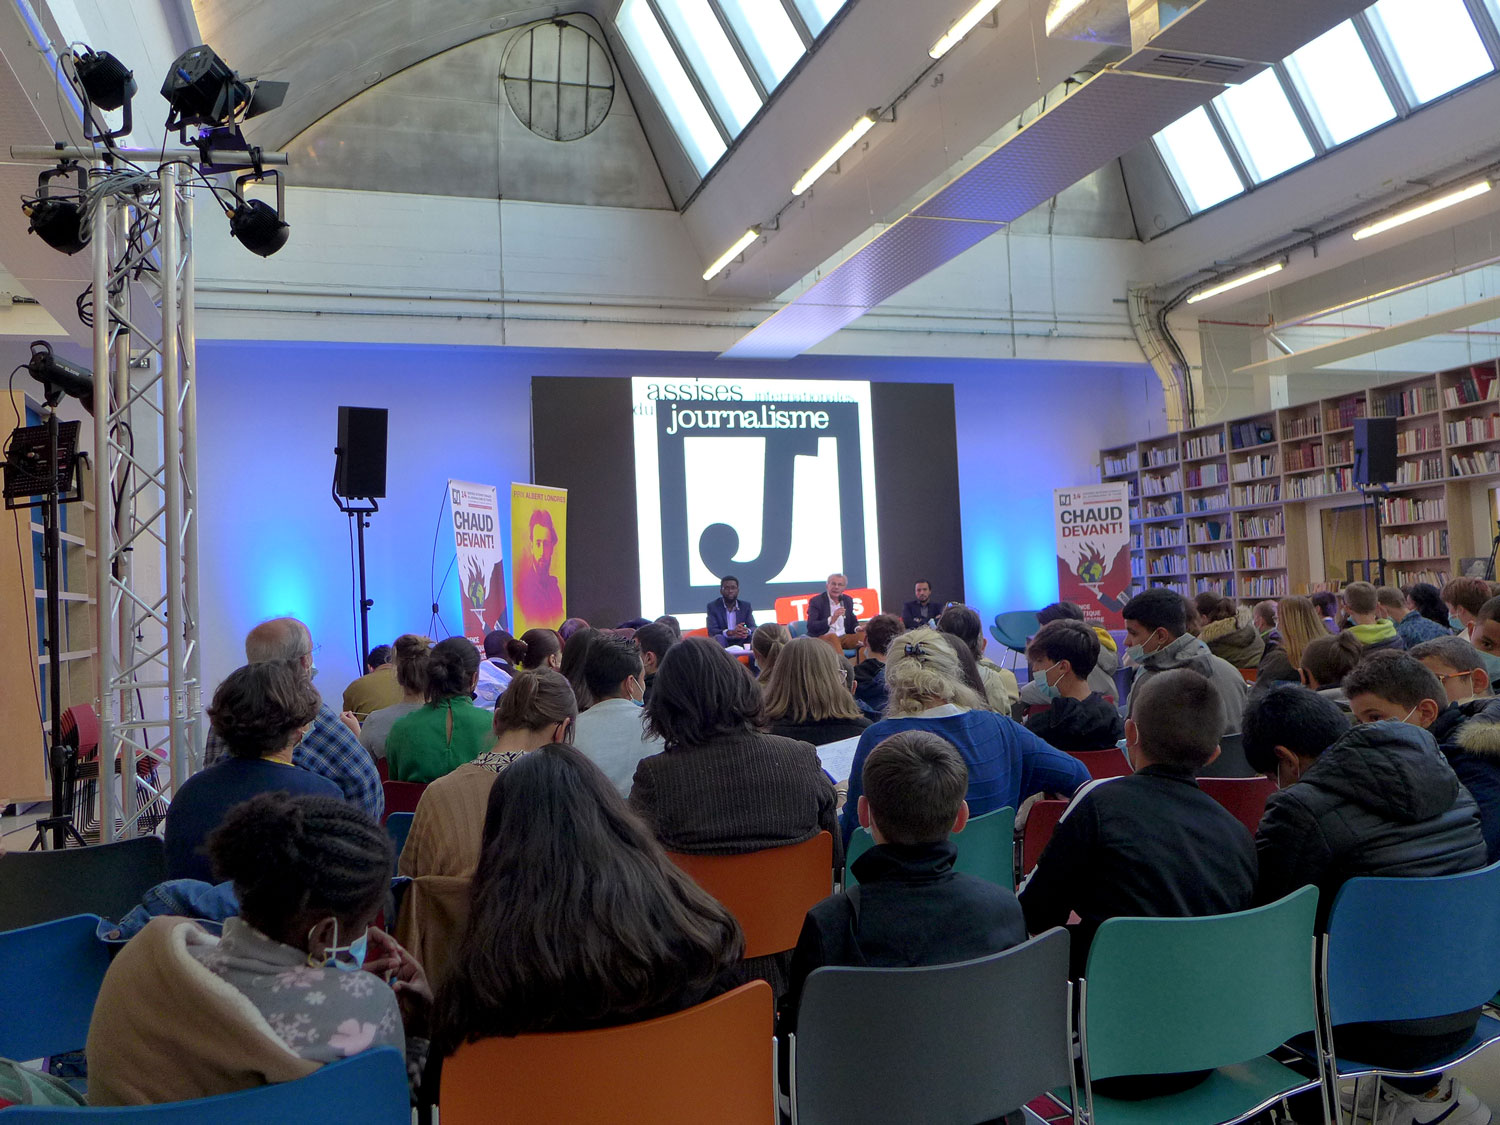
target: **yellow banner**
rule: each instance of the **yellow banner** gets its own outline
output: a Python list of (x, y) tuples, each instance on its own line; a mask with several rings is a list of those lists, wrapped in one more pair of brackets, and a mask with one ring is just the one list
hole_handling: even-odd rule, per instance
[(514, 633), (518, 636), (532, 628), (558, 628), (566, 618), (566, 523), (567, 489), (513, 482), (511, 510), (514, 569)]

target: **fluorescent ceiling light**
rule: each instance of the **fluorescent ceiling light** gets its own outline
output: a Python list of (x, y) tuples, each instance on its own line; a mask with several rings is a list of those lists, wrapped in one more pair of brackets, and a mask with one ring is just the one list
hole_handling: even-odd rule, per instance
[(979, 0), (929, 49), (929, 56), (934, 59), (939, 59), (966, 36), (982, 19), (998, 6), (1001, 0)]
[(702, 276), (704, 281), (710, 281), (725, 268), (759, 237), (760, 231), (753, 227), (748, 230), (738, 239), (717, 259), (704, 272)]
[(801, 195), (818, 179), (834, 165), (862, 137), (874, 126), (875, 120), (873, 112), (861, 116), (848, 131), (803, 174), (793, 185), (792, 190), (793, 195)]
[(1492, 184), (1486, 179), (1461, 190), (1438, 197), (1426, 203), (1401, 212), (1356, 231), (1352, 237), (1356, 240), (1362, 240), (1484, 194), (1491, 190)]
[(1279, 272), (1285, 267), (1285, 262), (1279, 261), (1260, 269), (1239, 275), (1219, 284), (1194, 294), (1187, 299), (1187, 304), (1194, 304)]
[(1086, 0), (1053, 0), (1045, 19), (1045, 34), (1050, 36), (1077, 11), (1083, 7)]

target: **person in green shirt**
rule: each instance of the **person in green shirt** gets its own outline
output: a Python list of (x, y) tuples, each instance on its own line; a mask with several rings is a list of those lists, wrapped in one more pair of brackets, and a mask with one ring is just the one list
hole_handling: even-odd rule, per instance
[(385, 741), (391, 779), (427, 783), (441, 777), (491, 748), (495, 740), (490, 713), (474, 706), (471, 697), (477, 683), (480, 657), (477, 648), (464, 637), (452, 637), (438, 643), (428, 655), (426, 702), (421, 708), (395, 721)]

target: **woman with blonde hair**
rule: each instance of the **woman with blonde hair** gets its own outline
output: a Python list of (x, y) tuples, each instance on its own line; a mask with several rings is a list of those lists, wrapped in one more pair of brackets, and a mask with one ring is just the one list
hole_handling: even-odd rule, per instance
[(1263, 685), (1281, 682), (1300, 682), (1299, 669), (1304, 648), (1315, 639), (1329, 635), (1329, 631), (1317, 606), (1308, 597), (1293, 596), (1282, 598), (1277, 604), (1276, 629), (1265, 638), (1265, 652), (1258, 666), (1256, 690), (1263, 690)]
[(972, 816), (980, 816), (1003, 807), (1018, 808), (1021, 801), (1038, 792), (1071, 794), (1090, 779), (1086, 768), (1076, 759), (1052, 747), (1006, 716), (984, 709), (984, 700), (963, 681), (962, 667), (953, 647), (964, 642), (956, 638), (924, 629), (899, 635), (888, 648), (886, 675), (890, 696), (886, 718), (870, 726), (861, 736), (853, 760), (841, 824), (846, 842), (857, 824), (858, 799), (862, 792), (864, 762), (871, 750), (883, 740), (904, 731), (919, 730), (938, 734), (956, 747), (969, 769), (967, 800)]
[(750, 643), (754, 659), (759, 669), (758, 680), (764, 685), (769, 678), (775, 663), (781, 652), (791, 640), (790, 634), (786, 627), (778, 623), (771, 622), (758, 626), (752, 634)]
[(800, 637), (790, 641), (776, 659), (774, 672), (764, 684), (766, 717), (770, 720), (770, 733), (811, 743), (816, 746), (859, 736), (871, 723), (862, 716), (852, 696), (852, 676), (845, 667), (843, 658), (820, 638)]

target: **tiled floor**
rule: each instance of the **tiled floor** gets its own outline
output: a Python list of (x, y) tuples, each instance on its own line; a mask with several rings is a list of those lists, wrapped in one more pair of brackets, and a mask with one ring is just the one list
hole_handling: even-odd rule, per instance
[(24, 850), (30, 847), (34, 835), (33, 824), (45, 814), (47, 810), (46, 803), (40, 804), (23, 804), (19, 806), (19, 815), (0, 817), (0, 838), (4, 843), (5, 850)]

